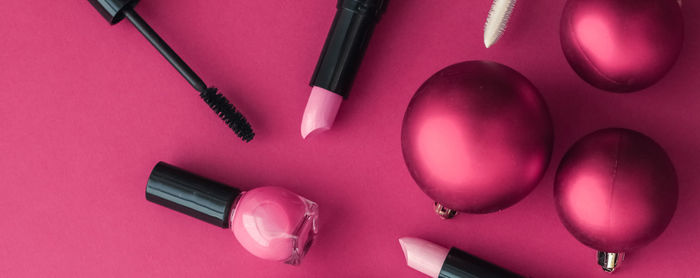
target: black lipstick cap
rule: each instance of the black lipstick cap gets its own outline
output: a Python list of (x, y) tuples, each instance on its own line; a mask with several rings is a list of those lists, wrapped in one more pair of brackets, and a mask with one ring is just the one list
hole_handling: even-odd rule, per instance
[(349, 92), (376, 24), (385, 10), (388, 0), (338, 0), (337, 11), (314, 73), (311, 80), (311, 86), (317, 86), (338, 94), (346, 98)]
[(450, 250), (444, 262), (439, 275), (439, 278), (460, 278), (464, 277), (485, 278), (519, 278), (523, 277), (518, 275), (493, 264), (453, 247)]
[(223, 228), (228, 228), (229, 224), (229, 218), (234, 201), (241, 191), (218, 182), (199, 176), (163, 162), (159, 162), (152, 171), (147, 182), (146, 195), (147, 200), (161, 205)]
[(92, 5), (111, 25), (116, 24), (124, 18), (124, 14), (121, 12), (126, 8), (133, 8), (140, 0), (88, 0)]

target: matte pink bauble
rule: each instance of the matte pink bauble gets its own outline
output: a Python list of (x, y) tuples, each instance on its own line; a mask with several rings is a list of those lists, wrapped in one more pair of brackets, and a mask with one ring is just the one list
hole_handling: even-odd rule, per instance
[(642, 246), (657, 238), (666, 228), (675, 212), (678, 196), (677, 177), (671, 161), (663, 149), (649, 137), (631, 130), (615, 128), (601, 130), (588, 135), (577, 142), (565, 155), (557, 171), (554, 188), (554, 197), (559, 215), (566, 228), (582, 243), (592, 248), (605, 253), (623, 253)]
[(537, 90), (523, 75), (508, 67), (494, 62), (470, 61), (450, 66), (436, 73), (421, 86), (410, 101), (403, 122), (401, 139), (404, 158), (409, 171), (417, 183), (426, 194), (449, 211), (459, 211), (473, 213), (488, 213), (509, 207), (525, 197), (539, 182), (549, 162), (553, 143), (552, 123), (547, 107)]
[(567, 0), (561, 20), (560, 38), (563, 51), (569, 63), (579, 76), (595, 87), (612, 92), (630, 92), (647, 88), (661, 79), (670, 69), (677, 59), (683, 42), (683, 20), (680, 7), (676, 0)]

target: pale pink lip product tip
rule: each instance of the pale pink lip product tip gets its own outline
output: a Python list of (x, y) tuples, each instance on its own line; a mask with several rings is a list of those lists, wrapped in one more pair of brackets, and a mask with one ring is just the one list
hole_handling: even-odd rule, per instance
[(301, 134), (303, 138), (307, 138), (311, 134), (329, 130), (332, 126), (343, 99), (342, 96), (322, 88), (314, 86), (312, 90), (304, 112), (301, 127)]
[(438, 278), (443, 264), (449, 252), (449, 249), (421, 239), (410, 237), (403, 237), (398, 239), (403, 251), (408, 266), (430, 277)]

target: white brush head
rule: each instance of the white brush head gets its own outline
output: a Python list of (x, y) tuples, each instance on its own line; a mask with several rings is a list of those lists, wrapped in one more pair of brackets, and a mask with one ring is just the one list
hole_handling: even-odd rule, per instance
[(516, 0), (494, 0), (488, 15), (484, 29), (484, 43), (487, 49), (496, 42), (500, 38), (506, 27), (506, 25), (514, 7)]

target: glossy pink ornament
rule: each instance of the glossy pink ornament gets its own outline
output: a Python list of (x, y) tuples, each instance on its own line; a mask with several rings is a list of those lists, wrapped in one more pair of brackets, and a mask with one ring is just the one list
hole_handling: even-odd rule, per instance
[(642, 246), (657, 238), (666, 228), (675, 212), (678, 196), (677, 178), (671, 161), (663, 149), (649, 137), (631, 130), (615, 128), (597, 131), (582, 138), (566, 153), (558, 169), (555, 180), (554, 193), (557, 210), (564, 225), (580, 242), (600, 252), (599, 262), (607, 272), (614, 270), (620, 254)]
[(612, 92), (631, 92), (647, 88), (661, 79), (670, 69), (677, 59), (683, 42), (683, 20), (679, 4), (674, 0), (567, 0), (561, 20), (560, 38), (563, 51), (569, 63), (579, 76), (595, 87)]
[(438, 213), (446, 219), (458, 211), (473, 213), (487, 213), (507, 208), (525, 197), (540, 181), (550, 160), (553, 138), (551, 118), (545, 103), (532, 83), (519, 73), (508, 67), (494, 62), (470, 61), (449, 66), (429, 78), (419, 89), (410, 101), (404, 117), (402, 129), (402, 148), (405, 161), (410, 173), (422, 190), (437, 203)]

